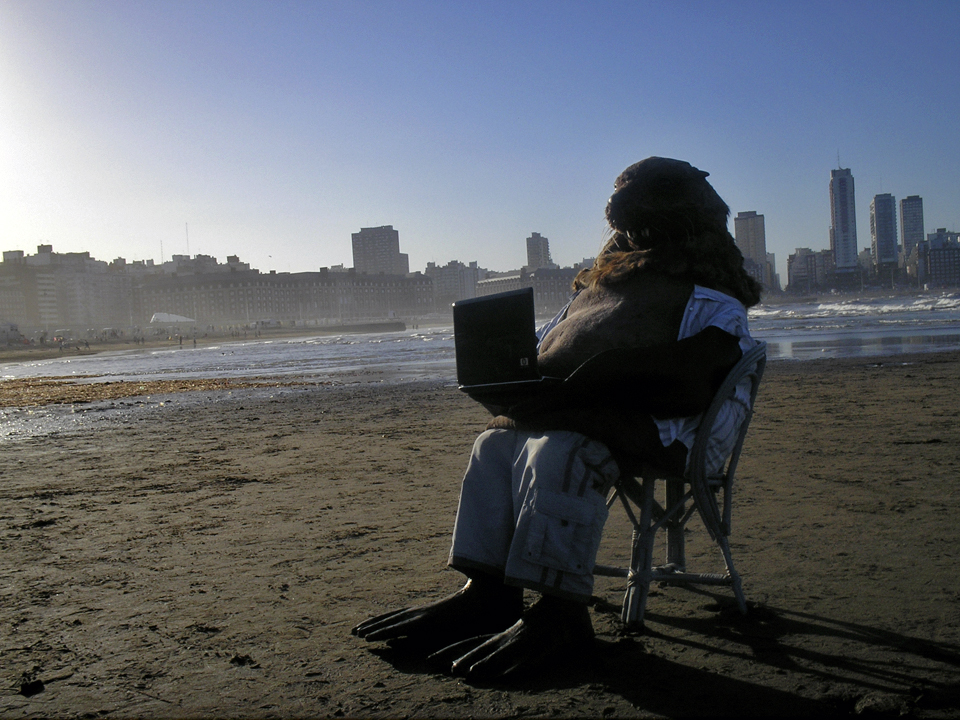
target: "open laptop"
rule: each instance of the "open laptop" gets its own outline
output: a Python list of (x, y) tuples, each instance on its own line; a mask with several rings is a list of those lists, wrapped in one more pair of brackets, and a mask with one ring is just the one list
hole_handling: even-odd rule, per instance
[(461, 390), (476, 398), (506, 399), (519, 398), (537, 389), (545, 383), (556, 383), (558, 379), (541, 376), (537, 363), (537, 343), (533, 288), (522, 289), (458, 301), (453, 304), (455, 347), (458, 385)]

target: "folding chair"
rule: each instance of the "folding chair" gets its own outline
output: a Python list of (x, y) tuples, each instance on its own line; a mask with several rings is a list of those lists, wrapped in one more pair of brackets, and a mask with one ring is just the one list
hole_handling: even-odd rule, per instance
[[(627, 577), (627, 587), (620, 616), (626, 626), (642, 624), (651, 581), (666, 584), (690, 584), (731, 586), (741, 612), (746, 614), (747, 608), (740, 577), (734, 567), (728, 539), (731, 532), (732, 497), (734, 477), (766, 361), (766, 343), (760, 343), (745, 354), (723, 381), (703, 418), (689, 456), (687, 471), (683, 477), (667, 473), (650, 466), (642, 467), (637, 477), (626, 475), (619, 479), (608, 500), (608, 508), (619, 498), (633, 526), (630, 568), (623, 568), (598, 564), (593, 571), (595, 575)], [(747, 380), (750, 384), (750, 403), (729, 456), (718, 471), (711, 473), (707, 465), (708, 442), (719, 412), (726, 401), (732, 397), (739, 383)], [(684, 534), (686, 525), (696, 509), (710, 536), (722, 553), (726, 569), (725, 573), (693, 573), (686, 570)], [(666, 528), (666, 565), (653, 567), (652, 560), (657, 532)], [(665, 501), (662, 505), (655, 497), (655, 486), (658, 479), (665, 481)]]

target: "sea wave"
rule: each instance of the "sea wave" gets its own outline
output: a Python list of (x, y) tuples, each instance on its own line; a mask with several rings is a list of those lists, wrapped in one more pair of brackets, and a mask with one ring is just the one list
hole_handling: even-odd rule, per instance
[(834, 301), (806, 303), (760, 305), (750, 309), (749, 313), (750, 319), (801, 318), (833, 318), (853, 316), (883, 315), (894, 313), (927, 313), (941, 311), (960, 311), (960, 293), (946, 292), (932, 296), (928, 294), (912, 296), (895, 295), (872, 298), (840, 299)]

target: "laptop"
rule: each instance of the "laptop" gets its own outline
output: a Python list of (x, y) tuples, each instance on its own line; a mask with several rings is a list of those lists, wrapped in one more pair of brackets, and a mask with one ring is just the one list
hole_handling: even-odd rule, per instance
[(533, 288), (522, 289), (458, 301), (453, 304), (454, 332), (458, 388), (474, 397), (485, 399), (518, 400), (546, 384), (560, 382), (558, 378), (542, 377), (537, 364), (537, 343)]

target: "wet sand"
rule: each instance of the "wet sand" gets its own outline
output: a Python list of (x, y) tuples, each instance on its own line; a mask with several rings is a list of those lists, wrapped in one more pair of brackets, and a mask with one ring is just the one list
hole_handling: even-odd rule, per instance
[[(955, 569), (960, 545), (960, 407), (960, 353), (770, 364), (740, 470), (732, 543), (752, 612), (740, 619), (725, 590), (656, 589), (649, 602), (645, 631), (627, 633), (618, 624), (623, 581), (599, 577), (591, 610), (597, 634), (594, 648), (577, 662), (527, 682), (495, 687), (470, 686), (349, 635), (350, 627), (374, 613), (440, 596), (458, 587), (462, 577), (444, 566), (463, 468), (473, 439), (487, 421), (484, 411), (452, 387), (439, 382), (243, 388), (180, 387), (182, 402), (166, 404), (140, 396), (146, 410), (116, 416), (108, 385), (78, 398), (46, 388), (43, 402), (74, 401), (68, 409), (90, 418), (79, 430), (3, 439), (0, 448), (0, 717), (621, 717), (868, 716), (956, 717), (960, 706), (960, 581)], [(620, 512), (612, 512), (600, 561), (624, 562), (630, 535)], [(691, 568), (719, 569), (720, 557), (694, 533), (687, 554)]]

